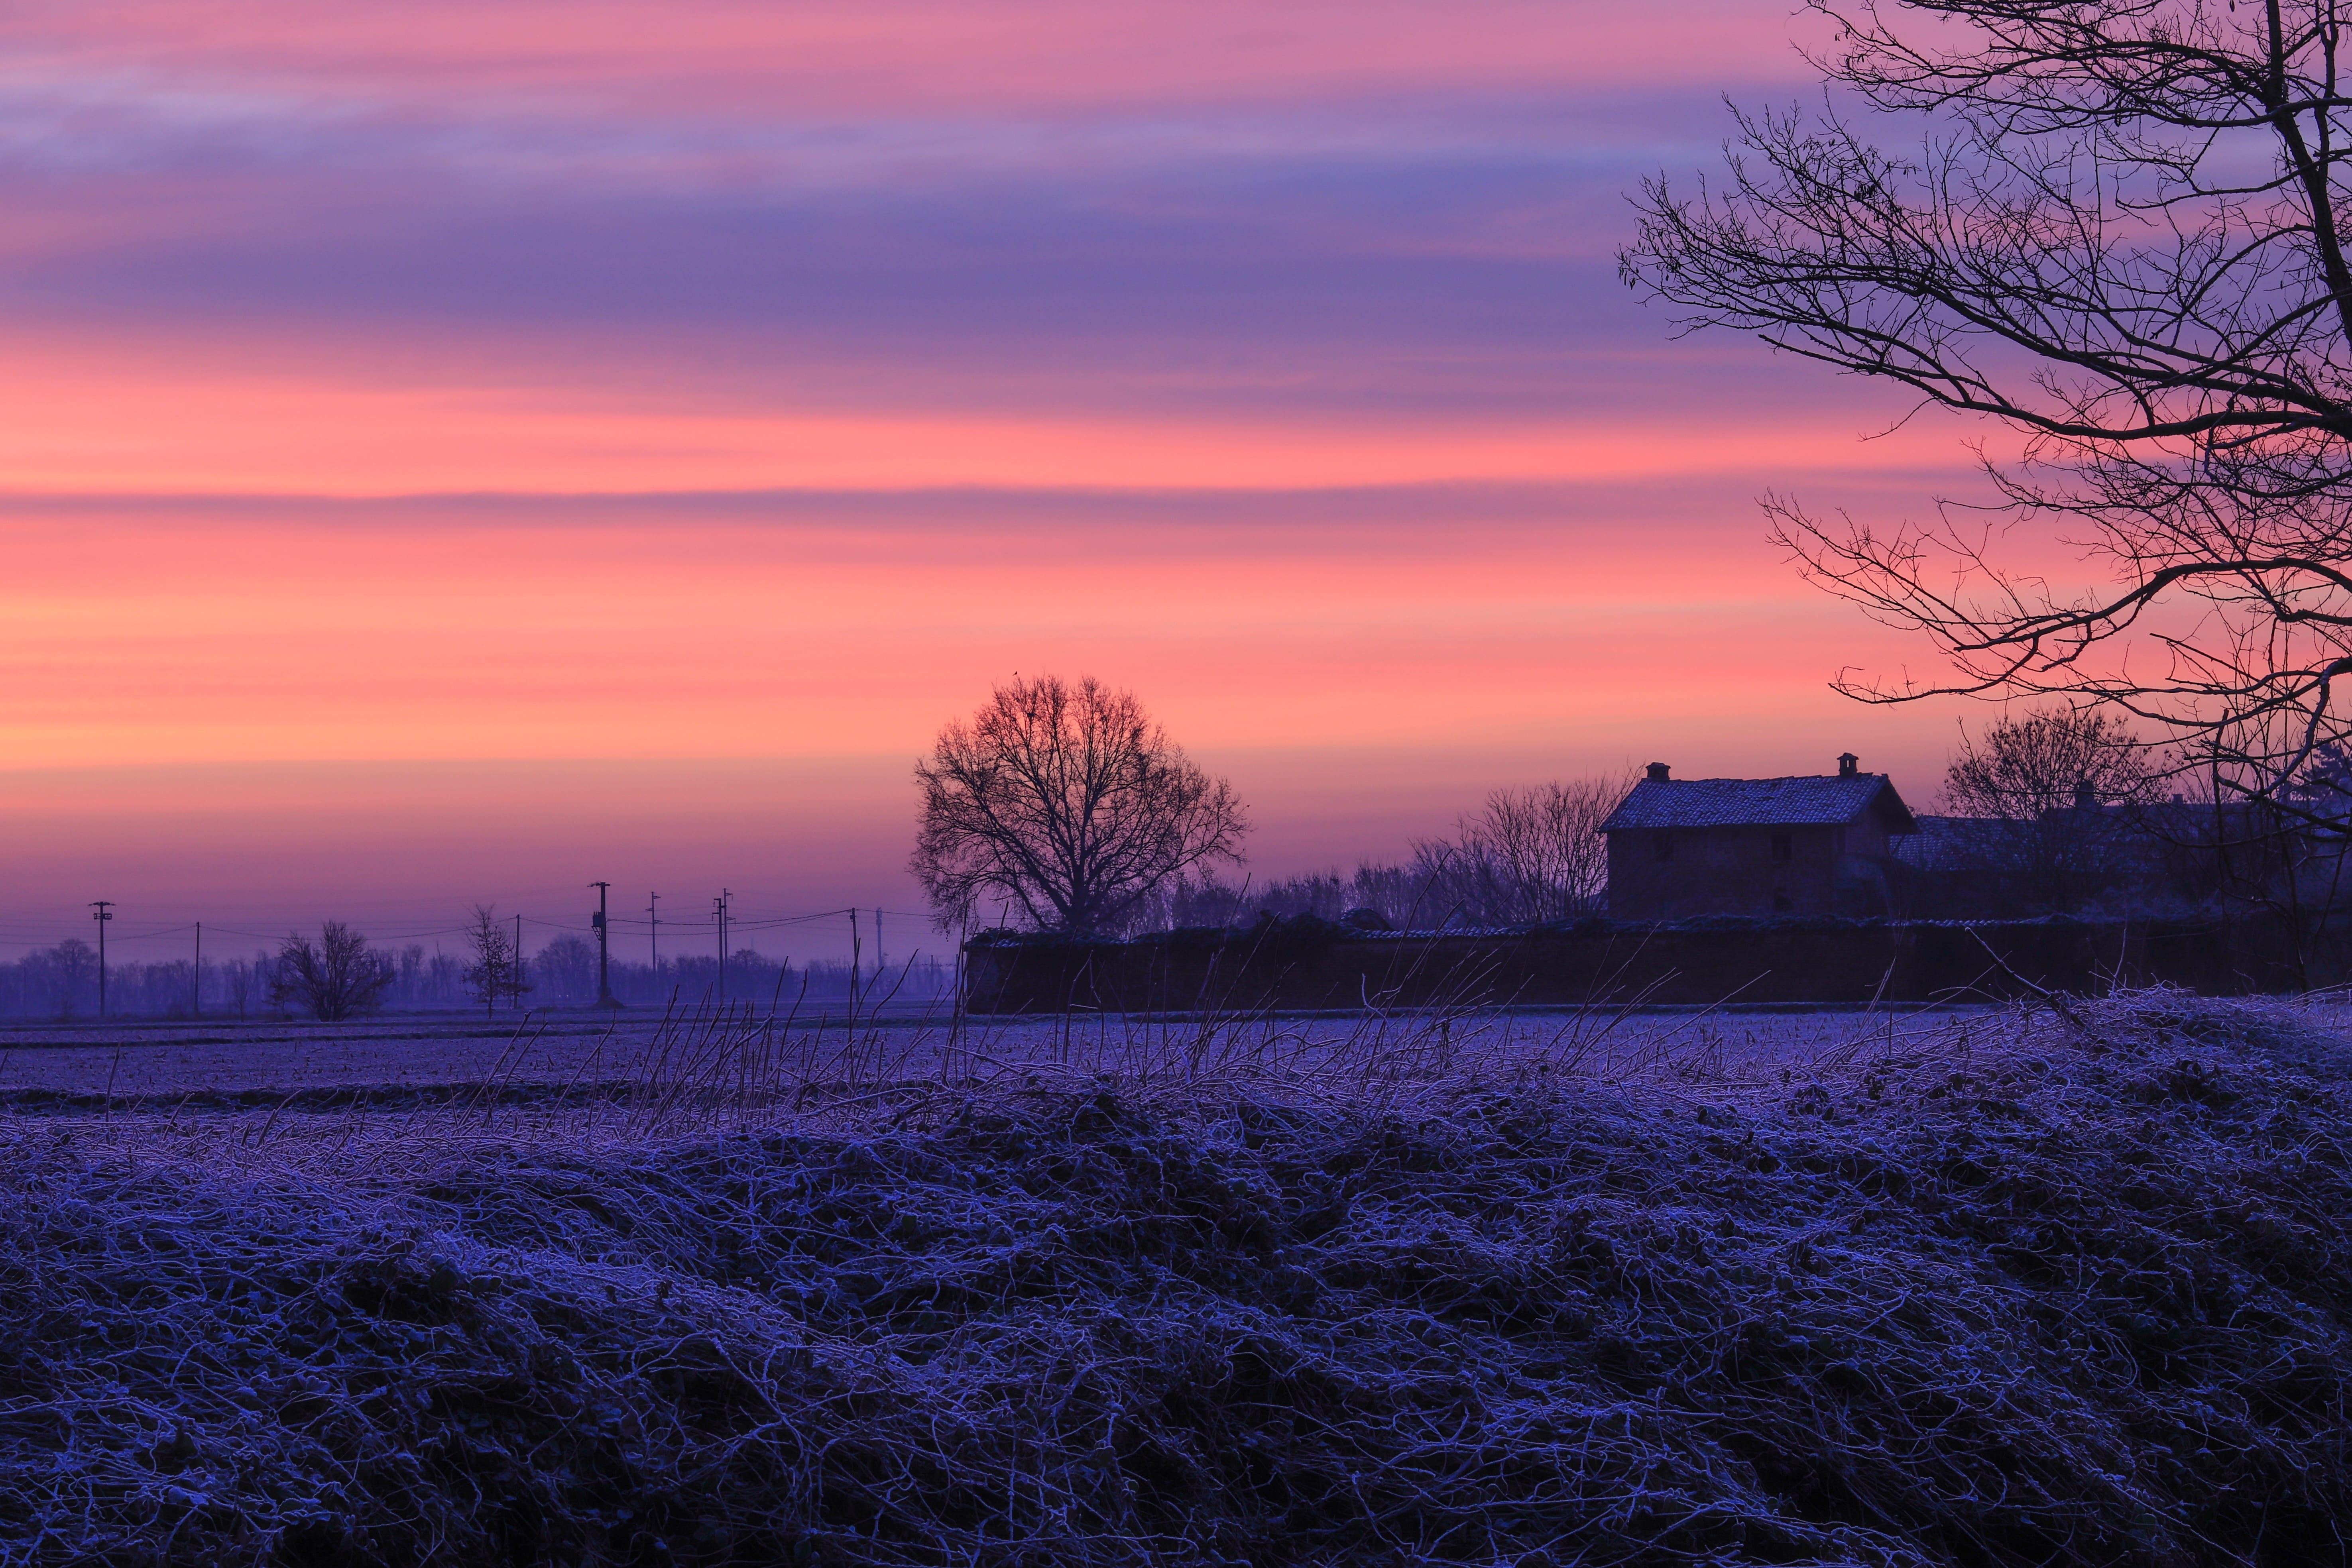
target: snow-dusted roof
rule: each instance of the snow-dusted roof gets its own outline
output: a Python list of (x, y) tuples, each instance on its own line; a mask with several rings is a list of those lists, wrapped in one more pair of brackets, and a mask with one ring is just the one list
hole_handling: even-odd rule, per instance
[(1598, 830), (1602, 833), (1625, 830), (1755, 826), (1844, 826), (1875, 809), (1893, 834), (1915, 831), (1915, 821), (1885, 775), (1855, 774), (1754, 779), (1646, 779), (1638, 783)]

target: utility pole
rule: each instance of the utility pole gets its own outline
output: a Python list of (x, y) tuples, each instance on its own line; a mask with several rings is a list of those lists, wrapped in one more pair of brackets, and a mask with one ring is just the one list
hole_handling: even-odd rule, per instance
[(874, 920), (877, 960), (875, 972), (877, 985), (887, 966), (885, 958), (883, 933), (883, 911), (879, 905), (874, 909)]
[(853, 904), (848, 911), (851, 941), (849, 976), (852, 997), (856, 996), (859, 981), (862, 957), (857, 910)]
[(192, 1016), (201, 1018), (202, 981), (202, 925), (199, 920), (194, 926), (194, 963), (192, 988)]
[(106, 933), (107, 924), (114, 917), (110, 912), (112, 901), (92, 901), (93, 919), (98, 923), (99, 991), (100, 1015), (102, 1021), (107, 1018), (107, 981)]
[(610, 883), (599, 881), (587, 884), (600, 891), (599, 909), (593, 915), (592, 923), (598, 937), (598, 1007), (609, 1009), (619, 1006), (609, 987), (607, 898)]
[(523, 1010), (524, 984), (522, 938), (522, 917), (519, 913), (515, 919), (515, 935), (510, 968), (513, 1003), (519, 1011)]
[(726, 997), (725, 982), (728, 950), (727, 944), (728, 902), (730, 895), (729, 890), (722, 888), (722, 894), (714, 900), (715, 915), (718, 936), (718, 996), (722, 1001)]
[(657, 916), (658, 893), (649, 893), (648, 923), (650, 956), (655, 979), (657, 985), (660, 978), (658, 956), (657, 928), (660, 923)]

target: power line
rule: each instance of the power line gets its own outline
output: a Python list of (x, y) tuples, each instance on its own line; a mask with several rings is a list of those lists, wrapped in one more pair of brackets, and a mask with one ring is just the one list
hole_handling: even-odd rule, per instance
[[(426, 937), (466, 934), (472, 927), (457, 926), (381, 933), (375, 939), (384, 942), (405, 941)], [(243, 936), (267, 942), (282, 940), (287, 933), (257, 931), (215, 925), (213, 929), (219, 934)], [(173, 929), (184, 930), (185, 926)]]

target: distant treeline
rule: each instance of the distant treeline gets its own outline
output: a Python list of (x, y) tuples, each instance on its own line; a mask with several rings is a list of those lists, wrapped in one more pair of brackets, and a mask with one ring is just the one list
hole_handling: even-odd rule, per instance
[[(869, 964), (853, 975), (847, 962), (782, 963), (744, 947), (728, 958), (723, 988), (716, 956), (665, 956), (660, 967), (614, 960), (609, 969), (614, 997), (631, 1008), (723, 999), (760, 1003), (803, 998), (814, 1005), (845, 1005), (854, 990), (866, 1003), (896, 993), (899, 1000), (922, 999), (952, 992), (953, 968), (933, 957), (877, 972)], [(204, 961), (200, 977), (192, 958), (151, 962), (110, 960), (106, 977), (106, 1006), (109, 1016), (161, 1019), (211, 1017), (257, 1019), (287, 1015), (276, 954), (262, 949), (247, 957)], [(43, 1019), (95, 1018), (99, 1009), (99, 966), (95, 946), (77, 936), (0, 966), (0, 1017)], [(486, 1009), (465, 958), (413, 945), (369, 950), (392, 976), (378, 1005), (387, 1010)], [(584, 1006), (596, 1000), (596, 951), (593, 943), (568, 933), (550, 942), (524, 963), (522, 1009)], [(502, 995), (497, 1012), (517, 1011), (512, 995)]]
[(1631, 786), (1627, 778), (1608, 775), (1493, 791), (1480, 810), (1459, 820), (1452, 835), (1415, 841), (1404, 862), (1360, 863), (1351, 873), (1328, 873), (1269, 880), (1224, 881), (1213, 876), (1178, 879), (1155, 891), (1129, 922), (1129, 931), (1250, 925), (1260, 914), (1338, 919), (1368, 909), (1395, 928), (1504, 926), (1570, 920), (1601, 911), (1607, 892), (1606, 845), (1596, 830)]

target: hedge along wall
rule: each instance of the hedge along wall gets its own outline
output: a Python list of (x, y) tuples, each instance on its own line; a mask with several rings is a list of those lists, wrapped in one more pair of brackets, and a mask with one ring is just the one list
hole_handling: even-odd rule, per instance
[(1631, 925), (1596, 922), (1515, 932), (1370, 934), (1310, 918), (1270, 921), (1247, 930), (1170, 932), (1120, 943), (988, 933), (965, 945), (965, 1003), (971, 1012), (1308, 1010), (1473, 1005), (1844, 1003), (2007, 999), (2033, 988), (2079, 994), (2164, 982), (2212, 996), (2287, 991), (2339, 977), (2299, 973), (2293, 934), (2278, 921), (1893, 923), (1811, 920)]

